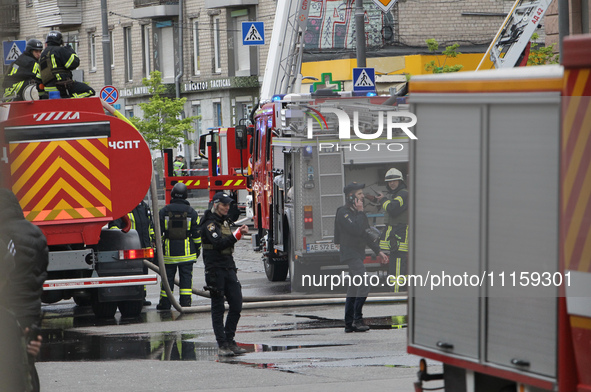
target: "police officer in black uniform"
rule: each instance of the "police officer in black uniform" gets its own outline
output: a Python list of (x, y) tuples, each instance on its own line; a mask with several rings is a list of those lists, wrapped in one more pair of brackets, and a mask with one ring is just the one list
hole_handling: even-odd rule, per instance
[(61, 98), (78, 98), (94, 96), (95, 92), (91, 87), (84, 83), (72, 80), (72, 71), (76, 69), (80, 63), (78, 56), (70, 46), (63, 46), (63, 39), (62, 34), (58, 31), (50, 31), (46, 37), (46, 48), (41, 54), (39, 61), (41, 78), (46, 92), (59, 91)]
[[(389, 265), (388, 273), (391, 278), (395, 276), (406, 275), (408, 268), (408, 212), (409, 194), (401, 172), (395, 168), (391, 168), (386, 174), (385, 179), (388, 189), (386, 195), (380, 193), (377, 198), (379, 204), (386, 214), (386, 226), (381, 236), (380, 245), (380, 249), (389, 255), (392, 261)], [(398, 279), (394, 282), (388, 282), (395, 292), (406, 291), (406, 287), (401, 288), (398, 283)]]
[[(187, 200), (188, 192), (186, 185), (181, 183), (176, 183), (171, 191), (171, 202), (159, 211), (160, 224), (163, 238), (163, 255), (168, 282), (172, 291), (174, 284), (174, 279), (177, 269), (179, 270), (180, 290), (180, 297), (179, 304), (184, 307), (191, 306), (193, 265), (200, 253), (201, 241), (199, 229), (200, 220), (196, 211), (192, 208)], [(171, 304), (163, 287), (161, 287), (160, 302), (157, 306), (157, 310), (167, 310), (171, 309)]]
[[(33, 91), (37, 92), (37, 85), (41, 83), (40, 69), (38, 61), (43, 49), (43, 43), (39, 40), (35, 39), (31, 39), (27, 41), (25, 52), (20, 55), (15, 62), (13, 62), (3, 82), (3, 86), (5, 101), (18, 100), (23, 100), (26, 98), (22, 95), (29, 84), (35, 85)], [(31, 98), (38, 99), (34, 95), (33, 95)]]
[[(205, 275), (206, 287), (211, 293), (211, 312), (213, 328), (219, 348), (219, 356), (231, 356), (244, 353), (247, 351), (238, 346), (234, 339), (242, 307), (242, 298), (241, 285), (237, 277), (237, 269), (233, 257), (234, 245), (243, 235), (248, 233), (248, 228), (245, 224), (233, 232), (229, 229), (232, 222), (227, 217), (233, 199), (223, 192), (218, 192), (213, 196), (211, 210), (207, 210), (204, 215), (201, 233), (203, 244), (203, 257), (205, 268)], [(224, 326), (224, 295), (230, 308)]]
[(371, 229), (366, 215), (363, 211), (363, 205), (364, 195), (362, 190), (366, 185), (354, 182), (345, 185), (344, 190), (346, 204), (338, 208), (335, 219), (335, 243), (341, 244), (339, 253), (341, 263), (348, 265), (350, 278), (354, 281), (360, 282), (359, 278), (355, 279), (356, 276), (361, 277), (362, 284), (352, 284), (348, 287), (345, 308), (345, 332), (364, 332), (370, 329), (363, 321), (362, 309), (369, 292), (369, 285), (365, 284), (368, 280), (365, 275), (366, 271), (364, 264), (366, 246), (370, 247), (381, 259), (382, 263), (388, 263), (388, 257), (379, 249), (379, 234)]

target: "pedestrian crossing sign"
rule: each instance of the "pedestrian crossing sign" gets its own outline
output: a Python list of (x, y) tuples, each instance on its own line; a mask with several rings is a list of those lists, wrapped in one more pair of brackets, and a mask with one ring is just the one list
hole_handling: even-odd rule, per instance
[(249, 21), (247, 22), (242, 22), (242, 40), (243, 45), (265, 45), (264, 26), (264, 22), (257, 22)]
[(15, 41), (3, 41), (3, 51), (4, 65), (10, 65), (25, 51), (26, 47), (26, 40), (17, 40)]
[(376, 91), (375, 82), (375, 68), (353, 68), (353, 91), (355, 92), (359, 91), (360, 92)]

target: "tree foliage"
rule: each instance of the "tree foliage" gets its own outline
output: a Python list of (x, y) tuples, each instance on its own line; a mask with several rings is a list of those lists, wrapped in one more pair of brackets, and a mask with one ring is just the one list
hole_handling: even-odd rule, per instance
[(193, 143), (191, 139), (185, 137), (185, 132), (194, 132), (193, 124), (200, 116), (195, 116), (182, 118), (183, 109), (187, 98), (170, 98), (163, 95), (167, 93), (167, 86), (162, 83), (161, 72), (155, 71), (150, 73), (150, 79), (143, 78), (142, 83), (152, 95), (148, 102), (138, 103), (143, 112), (143, 117), (132, 117), (131, 121), (138, 129), (152, 149), (161, 151), (167, 148), (174, 148), (183, 143), (189, 145)]
[[(446, 47), (446, 49), (441, 53), (446, 56), (441, 64), (439, 57), (436, 58), (437, 62), (433, 60), (425, 65), (425, 70), (429, 72), (435, 73), (445, 73), (456, 72), (460, 71), (463, 67), (463, 65), (455, 65), (451, 66), (446, 64), (448, 58), (455, 58), (462, 53), (457, 51), (459, 44), (455, 43), (455, 44)], [(439, 43), (434, 39), (432, 38), (425, 41), (428, 47), (428, 50), (433, 53), (437, 52), (439, 49)]]
[(530, 41), (531, 42), (530, 51), (527, 62), (527, 65), (534, 65), (555, 64), (559, 64), (559, 55), (553, 52), (554, 44), (544, 47), (538, 47), (539, 45), (536, 41), (539, 37), (538, 33), (534, 33)]

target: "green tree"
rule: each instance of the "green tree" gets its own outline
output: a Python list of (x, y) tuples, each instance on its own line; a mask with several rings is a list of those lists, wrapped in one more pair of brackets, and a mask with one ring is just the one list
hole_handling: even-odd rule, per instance
[(152, 96), (148, 102), (138, 104), (143, 111), (143, 117), (132, 117), (130, 120), (138, 129), (152, 149), (161, 151), (167, 148), (176, 148), (181, 142), (188, 145), (194, 143), (191, 139), (185, 137), (186, 132), (194, 132), (193, 124), (200, 116), (195, 116), (182, 118), (183, 109), (187, 98), (170, 98), (163, 95), (167, 93), (167, 86), (162, 83), (161, 72), (155, 71), (150, 73), (150, 79), (143, 78), (142, 84), (147, 87)]
[[(442, 65), (438, 56), (436, 59), (438, 64), (433, 60), (425, 65), (425, 70), (429, 72), (436, 73), (445, 73), (456, 72), (460, 71), (463, 67), (463, 65), (455, 65), (451, 66), (446, 64), (448, 58), (455, 58), (462, 54), (456, 50), (460, 45), (456, 43), (447, 47), (442, 53), (445, 57)], [(427, 45), (430, 52), (434, 53), (439, 50), (439, 43), (434, 39), (432, 38), (425, 41)]]
[(531, 41), (530, 52), (528, 58), (527, 65), (534, 65), (555, 64), (559, 64), (559, 55), (553, 52), (554, 44), (544, 47), (537, 47), (540, 45), (536, 42), (533, 42), (539, 38), (538, 33), (534, 33), (531, 38), (530, 43)]

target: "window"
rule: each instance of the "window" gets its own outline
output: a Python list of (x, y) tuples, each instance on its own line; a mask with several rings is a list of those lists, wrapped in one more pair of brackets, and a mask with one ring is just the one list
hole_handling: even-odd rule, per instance
[(214, 73), (221, 73), (221, 53), (220, 30), (220, 21), (218, 16), (213, 18), (213, 30), (214, 52)]
[(221, 102), (215, 102), (214, 101), (213, 106), (214, 127), (221, 127), (222, 125), (222, 117)]
[(193, 26), (193, 74), (195, 75), (199, 75), (200, 73), (200, 63), (199, 42), (199, 31), (198, 27), (199, 25), (198, 21), (194, 21)]
[(90, 61), (90, 71), (94, 73), (97, 69), (96, 47), (96, 36), (94, 33), (90, 33), (89, 35), (89, 39)]
[(202, 130), (201, 110), (201, 106), (200, 103), (195, 102), (193, 103), (192, 104), (192, 111), (191, 116), (199, 116), (199, 117), (194, 123), (195, 135), (195, 139), (198, 139), (201, 134)]
[(151, 68), (150, 57), (150, 26), (145, 24), (142, 28), (142, 36), (143, 58), (143, 77), (148, 78), (150, 77)]
[(115, 55), (114, 46), (115, 48), (113, 37), (113, 30), (109, 30), (109, 37), (111, 52), (111, 68), (113, 68), (115, 67), (115, 63), (114, 58), (115, 60)]
[(131, 27), (123, 27), (124, 39), (124, 49), (125, 71), (125, 79), (128, 83), (133, 81), (133, 75), (132, 52), (132, 42)]
[(200, 103), (196, 102), (192, 102), (191, 112), (191, 116), (200, 116), (194, 123), (194, 127), (195, 131), (193, 134), (193, 138), (196, 142), (193, 144), (194, 148), (194, 156), (199, 156), (199, 140), (202, 133), (201, 109)]
[(250, 46), (244, 45), (242, 43), (242, 22), (247, 22), (249, 17), (245, 15), (233, 18), (235, 26), (234, 29), (235, 30), (234, 37), (234, 52), (235, 66), (236, 76), (250, 76)]
[(79, 43), (78, 35), (78, 31), (74, 31), (70, 32), (62, 32), (63, 42), (64, 40), (64, 46), (68, 45), (72, 47), (75, 52), (78, 53)]
[(163, 83), (173, 83), (175, 75), (175, 67), (174, 44), (174, 34), (172, 24), (170, 21), (167, 26), (158, 28), (159, 36), (160, 68), (159, 70), (162, 74), (162, 79)]

